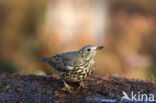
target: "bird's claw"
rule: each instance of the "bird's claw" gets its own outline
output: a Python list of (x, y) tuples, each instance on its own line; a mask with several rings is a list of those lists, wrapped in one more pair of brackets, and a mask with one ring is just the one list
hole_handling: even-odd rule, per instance
[(85, 84), (82, 82), (80, 82), (78, 89), (79, 90), (82, 88), (87, 88)]
[(74, 87), (69, 86), (64, 80), (63, 83), (64, 81), (64, 86), (63, 90), (66, 91), (72, 92), (73, 88)]

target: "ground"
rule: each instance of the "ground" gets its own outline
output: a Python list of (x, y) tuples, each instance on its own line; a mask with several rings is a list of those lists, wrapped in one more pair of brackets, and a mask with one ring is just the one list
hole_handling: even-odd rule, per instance
[(115, 103), (123, 103), (121, 102), (120, 102), (122, 97), (123, 97), (123, 90), (128, 95), (130, 96), (132, 91), (137, 94), (152, 94), (156, 96), (156, 81), (153, 80), (153, 81), (130, 79), (119, 77), (107, 76), (103, 77), (95, 76), (90, 77), (85, 80), (84, 79), (84, 84), (88, 87), (83, 89), (78, 90), (78, 84), (76, 83), (70, 83), (68, 84), (74, 87), (74, 89), (71, 93), (62, 89), (64, 86), (62, 80), (52, 76), (43, 76), (29, 75), (11, 74), (5, 73), (0, 75), (0, 101), (9, 101), (6, 103), (12, 103), (12, 101), (16, 101), (16, 103), (21, 103), (25, 102), (29, 103), (33, 102), (33, 103), (37, 102), (38, 103), (53, 103), (57, 102), (60, 103), (90, 103), (110, 103), (108, 102)]

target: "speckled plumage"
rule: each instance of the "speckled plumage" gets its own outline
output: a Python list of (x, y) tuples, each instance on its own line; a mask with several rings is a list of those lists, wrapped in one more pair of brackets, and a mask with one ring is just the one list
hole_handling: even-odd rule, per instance
[(93, 73), (95, 64), (94, 57), (97, 51), (97, 50), (101, 50), (104, 47), (102, 46), (85, 46), (85, 47), (78, 51), (69, 52), (55, 55), (55, 56), (48, 58), (40, 58), (39, 61), (47, 62), (53, 67), (54, 67), (58, 75), (64, 80), (74, 82), (78, 82), (83, 80), (87, 77), (91, 75)]

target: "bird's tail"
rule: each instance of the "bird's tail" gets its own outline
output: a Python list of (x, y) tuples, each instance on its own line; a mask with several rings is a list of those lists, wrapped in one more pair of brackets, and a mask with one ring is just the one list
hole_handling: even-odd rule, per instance
[(47, 62), (51, 60), (51, 58), (40, 58), (36, 61), (45, 62)]

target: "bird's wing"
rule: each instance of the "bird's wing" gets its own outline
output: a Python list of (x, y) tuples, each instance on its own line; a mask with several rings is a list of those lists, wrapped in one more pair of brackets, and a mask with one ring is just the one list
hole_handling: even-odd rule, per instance
[(80, 54), (77, 52), (67, 52), (69, 53), (59, 54), (51, 58), (51, 60), (47, 62), (50, 64), (54, 67), (59, 71), (69, 71), (74, 69), (74, 68), (78, 63), (79, 65), (81, 61)]

